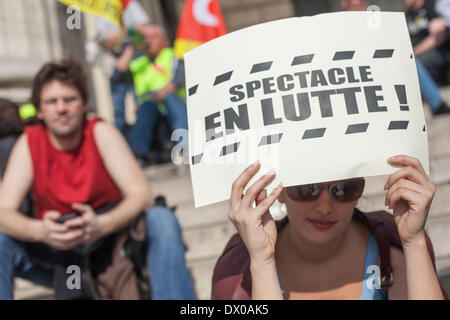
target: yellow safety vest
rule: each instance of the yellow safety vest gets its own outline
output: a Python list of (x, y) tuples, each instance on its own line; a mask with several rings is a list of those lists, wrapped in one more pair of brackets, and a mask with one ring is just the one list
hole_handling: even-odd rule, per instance
[[(133, 80), (139, 105), (146, 101), (150, 101), (150, 94), (161, 89), (173, 79), (174, 67), (173, 69), (175, 57), (173, 48), (168, 47), (163, 49), (153, 63), (150, 60), (145, 54), (132, 60), (129, 66), (133, 76)], [(176, 91), (181, 98), (185, 99), (186, 93), (184, 86)]]

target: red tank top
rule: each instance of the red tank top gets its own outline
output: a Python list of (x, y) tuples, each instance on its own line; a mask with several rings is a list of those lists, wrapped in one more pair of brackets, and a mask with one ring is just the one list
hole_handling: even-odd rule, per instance
[(122, 199), (122, 193), (109, 175), (104, 165), (96, 144), (93, 133), (94, 125), (102, 119), (96, 118), (85, 121), (82, 140), (79, 146), (69, 151), (59, 151), (52, 145), (46, 128), (41, 125), (29, 126), (25, 128), (32, 161), (34, 177), (32, 187), (32, 193), (36, 218), (41, 219), (46, 211), (57, 210), (63, 215), (75, 211), (70, 207), (73, 202), (88, 204), (95, 209), (109, 203)]

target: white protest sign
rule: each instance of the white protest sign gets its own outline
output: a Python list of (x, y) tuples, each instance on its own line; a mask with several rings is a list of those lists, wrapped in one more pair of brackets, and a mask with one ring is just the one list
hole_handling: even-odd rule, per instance
[(268, 188), (274, 188), (280, 181), (286, 186), (345, 179), (356, 177), (389, 174), (397, 170), (386, 162), (391, 155), (404, 154), (418, 158), (428, 174), (428, 150), (426, 129), (414, 57), (403, 13), (378, 12), (376, 28), (371, 24), (373, 12), (339, 12), (307, 17), (286, 19), (262, 24), (236, 31), (204, 44), (185, 55), (190, 166), (196, 207), (229, 199), (233, 182), (248, 165), (259, 159), (263, 168), (250, 183), (270, 169), (275, 168), (277, 175), (275, 180)]

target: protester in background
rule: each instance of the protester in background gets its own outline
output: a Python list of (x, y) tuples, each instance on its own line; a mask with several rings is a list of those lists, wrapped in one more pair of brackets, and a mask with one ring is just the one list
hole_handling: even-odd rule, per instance
[(434, 0), (403, 0), (407, 8), (406, 17), (409, 31), (415, 55), (422, 63), (437, 83), (443, 83), (448, 69), (448, 59), (449, 51), (447, 37), (447, 27), (444, 19), (437, 14), (434, 8), (435, 4)]
[(118, 63), (117, 68), (123, 72), (130, 70), (133, 76), (139, 107), (136, 123), (132, 127), (129, 139), (130, 145), (136, 157), (144, 162), (148, 161), (153, 132), (156, 124), (160, 117), (160, 108), (165, 108), (165, 112), (172, 130), (181, 129), (187, 129), (187, 113), (184, 99), (185, 95), (184, 84), (184, 63), (176, 57), (162, 28), (155, 25), (141, 27), (137, 30), (144, 36), (145, 46), (145, 54), (136, 56), (136, 49), (131, 45), (127, 46), (123, 57)]
[(450, 113), (450, 107), (444, 102), (439, 90), (439, 87), (426, 69), (423, 65), (420, 60), (416, 58), (416, 64), (418, 76), (419, 83), (422, 95), (425, 100), (428, 104), (431, 110), (433, 115), (437, 116), (438, 115), (446, 114)]
[[(13, 279), (16, 275), (49, 287), (55, 282), (55, 266), (48, 266), (49, 261), (54, 261), (81, 245), (89, 244), (125, 229), (141, 212), (145, 212), (147, 246), (143, 253), (149, 269), (152, 299), (194, 299), (195, 295), (191, 279), (185, 263), (185, 250), (178, 221), (172, 211), (162, 206), (152, 207), (153, 199), (145, 176), (136, 162), (123, 137), (115, 128), (98, 118), (86, 119), (88, 95), (87, 82), (81, 66), (73, 61), (65, 61), (59, 64), (49, 63), (43, 66), (34, 79), (32, 100), (44, 125), (28, 126), (16, 143), (10, 157), (4, 177), (0, 185), (0, 299), (11, 299)], [(27, 217), (18, 211), (19, 205), (29, 190), (33, 193), (34, 217)], [(59, 224), (59, 218), (75, 212), (78, 216)], [(100, 215), (95, 212), (108, 206), (112, 207)]]
[[(97, 41), (104, 48), (118, 60), (124, 53), (124, 48), (133, 40), (127, 35), (127, 31), (138, 26), (150, 23), (150, 19), (138, 1), (131, 1), (128, 5), (123, 14), (123, 30), (113, 23), (101, 18), (96, 18)], [(110, 78), (110, 84), (111, 96), (114, 109), (115, 126), (124, 134), (126, 134), (125, 99), (128, 92), (134, 93), (134, 89), (132, 76), (129, 70), (119, 71), (116, 65), (112, 67), (108, 66), (104, 68), (105, 72)], [(99, 61), (100, 65), (105, 65), (105, 61)]]
[[(433, 115), (437, 115), (450, 113), (450, 109), (447, 104), (443, 101), (442, 97), (439, 91), (439, 87), (434, 80), (427, 70), (423, 65), (420, 59), (416, 58), (416, 63), (419, 83), (422, 95), (429, 105)], [(367, 9), (367, 4), (365, 0), (341, 0), (341, 6), (344, 11), (363, 11)]]

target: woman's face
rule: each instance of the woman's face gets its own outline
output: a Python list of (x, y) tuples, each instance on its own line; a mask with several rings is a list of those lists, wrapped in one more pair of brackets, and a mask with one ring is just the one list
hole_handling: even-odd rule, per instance
[[(343, 235), (352, 218), (353, 212), (358, 200), (347, 202), (339, 202), (333, 199), (330, 195), (331, 189), (324, 188), (317, 200), (311, 201), (297, 201), (293, 199), (293, 189), (289, 190), (285, 187), (279, 198), (280, 202), (285, 203), (291, 228), (294, 228), (295, 234), (307, 241), (316, 244), (326, 244)], [(342, 180), (344, 181), (329, 182), (321, 184), (323, 186), (333, 185), (338, 182), (351, 181), (349, 180)]]

